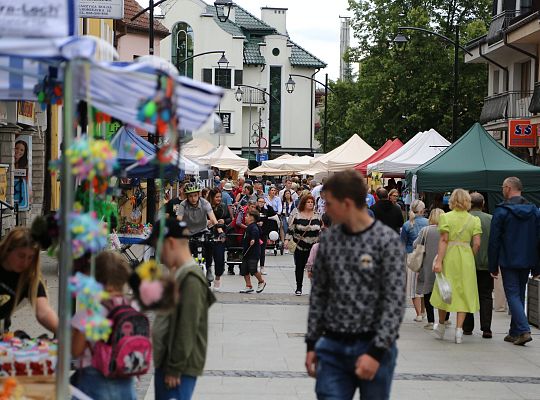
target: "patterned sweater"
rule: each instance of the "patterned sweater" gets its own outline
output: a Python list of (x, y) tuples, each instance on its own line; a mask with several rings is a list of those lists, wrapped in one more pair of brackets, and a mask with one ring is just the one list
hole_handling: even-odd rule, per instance
[(342, 225), (333, 226), (321, 235), (319, 248), (313, 269), (313, 279), (308, 320), (308, 329), (306, 340), (308, 351), (313, 350), (317, 340), (325, 334), (343, 337), (359, 337), (371, 340), (367, 353), (379, 361), (398, 338), (398, 331), (405, 312), (405, 285), (406, 275), (404, 247), (397, 233), (379, 221), (375, 221), (367, 230), (354, 234), (348, 233)]

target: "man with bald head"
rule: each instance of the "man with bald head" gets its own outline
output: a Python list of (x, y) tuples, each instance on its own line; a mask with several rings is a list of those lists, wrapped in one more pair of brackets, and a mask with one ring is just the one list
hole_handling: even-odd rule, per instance
[(516, 177), (510, 177), (503, 180), (502, 191), (505, 200), (496, 207), (492, 220), (488, 250), (489, 271), (493, 277), (497, 279), (499, 266), (503, 280), (503, 285), (511, 314), (511, 321), (509, 333), (503, 340), (519, 345), (523, 345), (532, 340), (529, 324), (524, 310), (525, 304), (525, 292), (530, 272), (535, 276), (540, 275), (538, 248), (540, 233), (540, 212), (536, 206), (528, 202), (521, 194), (523, 189), (521, 181)]
[[(484, 197), (479, 193), (475, 192), (471, 194), (471, 207), (470, 214), (479, 217), (481, 222), (482, 232), (480, 249), (475, 256), (476, 273), (480, 306), (480, 327), (483, 333), (482, 337), (486, 339), (492, 338), (491, 324), (492, 320), (493, 300), (492, 294), (494, 287), (493, 279), (488, 270), (488, 247), (492, 215), (483, 212), (484, 204)], [(463, 334), (472, 334), (474, 327), (474, 314), (467, 312), (463, 326)]]

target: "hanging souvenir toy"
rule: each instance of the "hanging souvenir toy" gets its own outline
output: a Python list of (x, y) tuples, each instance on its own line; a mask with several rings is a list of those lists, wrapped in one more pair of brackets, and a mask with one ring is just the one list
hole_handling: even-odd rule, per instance
[(74, 258), (79, 258), (87, 252), (94, 253), (94, 254), (106, 248), (107, 246), (107, 236), (108, 232), (106, 224), (96, 219), (94, 211), (91, 213), (71, 213), (69, 220), (69, 227), (72, 237), (72, 249)]
[(124, 150), (131, 156), (135, 157), (139, 165), (146, 165), (149, 161), (145, 154), (143, 150), (139, 148), (133, 143), (126, 143), (124, 147)]
[(92, 341), (107, 340), (111, 332), (112, 322), (106, 318), (107, 311), (101, 302), (109, 298), (108, 293), (103, 290), (103, 286), (92, 277), (83, 274), (79, 272), (69, 279), (68, 287), (73, 297), (77, 298), (80, 308), (73, 318), (72, 325), (85, 332), (86, 338)]
[(42, 81), (35, 85), (34, 89), (34, 93), (37, 95), (37, 99), (41, 106), (42, 111), (46, 109), (47, 105), (62, 105), (63, 97), (63, 86), (62, 82), (58, 80), (53, 76), (47, 75)]
[(174, 302), (174, 295), (171, 296), (171, 292), (174, 293), (174, 283), (169, 279), (162, 278), (161, 270), (155, 260), (151, 260), (141, 263), (136, 269), (136, 273), (139, 283), (136, 297), (144, 308), (151, 307), (159, 304), (164, 301), (168, 308)]
[(73, 174), (80, 179), (92, 179), (96, 176), (105, 177), (112, 175), (117, 163), (117, 156), (116, 152), (111, 146), (109, 142), (104, 140), (89, 140), (85, 137), (76, 139), (74, 143), (67, 149), (66, 154), (72, 167)]
[(143, 122), (157, 126), (156, 127), (156, 135), (163, 135), (167, 133), (167, 129), (169, 124), (175, 129), (177, 124), (176, 111), (176, 105), (174, 99), (174, 81), (172, 78), (165, 76), (158, 76), (158, 87), (154, 96), (140, 102), (138, 108), (138, 119)]

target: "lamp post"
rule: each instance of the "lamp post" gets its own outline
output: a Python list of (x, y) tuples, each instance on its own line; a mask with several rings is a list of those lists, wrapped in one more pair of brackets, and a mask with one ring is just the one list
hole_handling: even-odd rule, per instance
[[(228, 59), (225, 56), (225, 51), (221, 50), (217, 50), (215, 51), (209, 51), (201, 53), (187, 57), (184, 59), (177, 62), (178, 63), (177, 68), (182, 64), (184, 64), (193, 59), (200, 56), (211, 54), (221, 54), (220, 58), (217, 62), (219, 70), (220, 69), (225, 69), (228, 67), (229, 63)], [(187, 65), (185, 65), (184, 69), (187, 77)]]
[(313, 78), (307, 76), (295, 74), (289, 74), (289, 78), (285, 85), (288, 93), (293, 93), (295, 89), (296, 84), (292, 77), (300, 77), (317, 83), (321, 85), (325, 88), (325, 95), (324, 118), (325, 124), (324, 122), (323, 143), (323, 152), (326, 153), (327, 149), (327, 143), (328, 123), (327, 114), (328, 106), (327, 108), (328, 91), (329, 91), (335, 94), (335, 91), (329, 87), (328, 82), (328, 74), (326, 74), (325, 79), (325, 84)]
[[(237, 90), (235, 93), (235, 97), (238, 102), (242, 102), (244, 91), (240, 88), (245, 87), (250, 88), (257, 91), (261, 92), (265, 96), (271, 97), (276, 101), (280, 103), (279, 99), (278, 99), (271, 94), (265, 90), (251, 85), (239, 84), (241, 85), (237, 85)], [(269, 128), (268, 149), (268, 157), (270, 160), (271, 156), (272, 141), (270, 129)], [(259, 114), (259, 149), (260, 147), (260, 140), (262, 136), (262, 119), (260, 111)], [(250, 119), (251, 117), (251, 95), (250, 97)], [(264, 99), (266, 104), (266, 97)], [(250, 130), (251, 128), (251, 121), (250, 123)]]
[(459, 25), (455, 24), (455, 39), (453, 40), (439, 33), (422, 28), (405, 26), (398, 27), (398, 33), (394, 40), (394, 42), (399, 50), (405, 47), (408, 41), (407, 37), (402, 34), (401, 31), (409, 30), (418, 31), (434, 35), (453, 45), (454, 47), (453, 85), (452, 123), (452, 130), (451, 139), (453, 143), (458, 135), (459, 128), (458, 113), (458, 100), (459, 68), (459, 49), (460, 49), (472, 56), (472, 53), (459, 44)]

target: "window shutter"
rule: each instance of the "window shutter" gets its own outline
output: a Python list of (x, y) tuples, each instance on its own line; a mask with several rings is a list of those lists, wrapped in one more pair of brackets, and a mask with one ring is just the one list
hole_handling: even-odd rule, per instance
[(235, 70), (234, 81), (235, 86), (237, 86), (243, 84), (243, 70)]
[(202, 70), (202, 78), (203, 82), (207, 83), (212, 84), (212, 69), (206, 69), (206, 68)]

